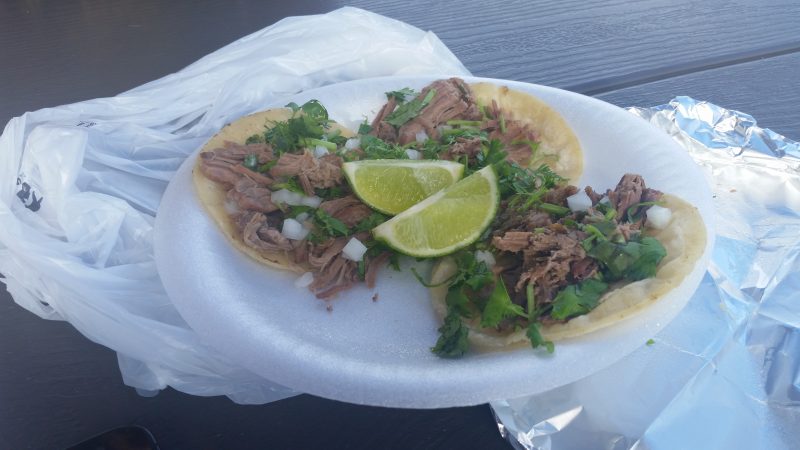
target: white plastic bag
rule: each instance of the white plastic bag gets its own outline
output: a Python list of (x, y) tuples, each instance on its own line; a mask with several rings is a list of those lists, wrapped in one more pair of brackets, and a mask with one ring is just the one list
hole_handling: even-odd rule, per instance
[(0, 138), (0, 270), (14, 301), (43, 318), (67, 320), (89, 339), (117, 351), (124, 383), (143, 391), (156, 391), (167, 386), (195, 395), (226, 395), (238, 403), (264, 403), (295, 394), (290, 390), (256, 376), (207, 346), (182, 320), (164, 291), (154, 264), (152, 240), (154, 216), (167, 183), (184, 159), (227, 122), (302, 90), (359, 78), (407, 74), (469, 75), (468, 71), (436, 37), (406, 24), (354, 8), (343, 8), (324, 15), (289, 18), (232, 43), (176, 73), (111, 98), (97, 99), (28, 113), (9, 122)]

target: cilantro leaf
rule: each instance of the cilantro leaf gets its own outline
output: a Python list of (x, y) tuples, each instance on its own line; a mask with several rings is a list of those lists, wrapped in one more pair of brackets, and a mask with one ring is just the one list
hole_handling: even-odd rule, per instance
[(314, 214), (314, 224), (329, 236), (347, 236), (349, 232), (349, 228), (342, 222), (321, 209), (317, 209)]
[(383, 141), (383, 140), (377, 137), (369, 135), (361, 136), (361, 141), (360, 145), (365, 154), (364, 159), (408, 159), (405, 149), (401, 146)]
[(364, 231), (368, 231), (374, 228), (387, 220), (387, 216), (384, 215), (378, 212), (372, 212), (368, 217), (364, 219), (360, 222), (355, 225), (353, 232), (356, 233)]
[(385, 118), (385, 121), (394, 126), (399, 127), (411, 120), (418, 115), (424, 107), (428, 105), (435, 95), (437, 90), (431, 88), (423, 98), (418, 97), (397, 107), (394, 111)]
[(570, 285), (559, 292), (553, 301), (550, 316), (555, 319), (561, 320), (588, 313), (597, 306), (600, 298), (609, 286), (605, 283), (596, 279), (587, 279), (576, 285)]
[(605, 278), (610, 281), (623, 280), (635, 281), (654, 276), (658, 265), (666, 254), (666, 250), (659, 241), (651, 237), (638, 237), (626, 243), (616, 243), (608, 240), (596, 242), (586, 253), (601, 264)]
[(446, 295), (446, 303), (449, 309), (456, 310), (461, 317), (472, 318), (472, 313), (469, 307), (470, 301), (468, 296), (464, 291), (464, 287), (462, 286), (455, 289), (449, 289)]
[(449, 310), (443, 324), (438, 330), (440, 335), (435, 345), (430, 351), (441, 357), (450, 358), (457, 358), (463, 356), (467, 351), (469, 346), (468, 339), (468, 330), (461, 321), (459, 313), (454, 310)]
[(372, 131), (372, 127), (368, 122), (367, 124), (366, 120), (360, 124), (358, 130), (358, 134), (361, 135), (366, 135)]
[(406, 101), (407, 98), (412, 98), (416, 96), (416, 92), (412, 89), (408, 87), (406, 87), (396, 91), (385, 92), (387, 99), (395, 98), (398, 103), (402, 103)]
[[(324, 132), (329, 127), (328, 112), (317, 100), (311, 100), (300, 106), (292, 102), (286, 106), (292, 109), (294, 115), (285, 121), (272, 122), (269, 129), (264, 134), (265, 141), (273, 146), (278, 155), (296, 150), (303, 146), (302, 139), (322, 139)], [(298, 111), (303, 111), (303, 115), (297, 115)]]
[(529, 339), (533, 349), (537, 348), (543, 345), (548, 353), (554, 353), (554, 345), (552, 341), (545, 340), (542, 336), (540, 330), (540, 324), (537, 322), (531, 322), (526, 331), (526, 335)]
[(256, 154), (249, 154), (244, 157), (243, 165), (247, 168), (253, 171), (257, 171), (258, 169), (258, 158)]
[(483, 310), (481, 320), (481, 327), (490, 328), (498, 326), (503, 319), (519, 316), (525, 317), (525, 314), (522, 307), (513, 303), (507, 291), (502, 277), (497, 277), (494, 288)]

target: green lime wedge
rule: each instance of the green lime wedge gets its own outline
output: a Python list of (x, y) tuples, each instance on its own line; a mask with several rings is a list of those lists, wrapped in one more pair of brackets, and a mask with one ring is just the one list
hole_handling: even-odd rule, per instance
[(496, 174), (490, 165), (415, 205), (373, 229), (373, 234), (376, 239), (380, 240), (401, 253), (417, 257), (435, 257), (449, 254), (476, 241), (494, 218), (499, 202), (499, 197)]
[(345, 176), (357, 196), (365, 203), (376, 210), (392, 215), (397, 214), (459, 180), (463, 174), (464, 166), (456, 162), (441, 160), (364, 160), (344, 163), (343, 168)]

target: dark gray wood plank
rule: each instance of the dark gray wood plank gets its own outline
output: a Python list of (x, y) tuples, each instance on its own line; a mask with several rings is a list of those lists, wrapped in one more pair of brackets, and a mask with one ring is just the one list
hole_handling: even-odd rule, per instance
[(0, 3), (0, 46), (5, 64), (0, 65), (0, 123), (29, 110), (118, 93), (177, 70), (225, 44), (268, 25), (285, 16), (327, 12), (348, 3), (434, 31), (475, 75), (534, 82), (584, 92), (594, 92), (618, 85), (622, 81), (628, 85), (699, 68), (800, 49), (800, 9), (795, 0), (745, 0), (697, 2), (693, 0), (648, 0), (639, 2), (594, 0), (553, 2), (544, 0), (498, 2), (489, 6), (481, 1), (443, 2), (408, 2), (400, 0), (344, 0), (277, 2), (202, 0), (194, 2), (164, 2), (145, 0), (134, 2), (32, 2), (12, 1)]
[(0, 434), (0, 449), (50, 449), (63, 448), (115, 427), (138, 424), (149, 429), (164, 449), (346, 448), (355, 449), (424, 449), (457, 448), (506, 449), (507, 445), (499, 434), (488, 406), (431, 410), (406, 410), (359, 406), (302, 395), (266, 405), (252, 406), (237, 405), (223, 397), (206, 398), (187, 395), (168, 389), (151, 398), (141, 397), (121, 381), (114, 352), (89, 341), (66, 322), (43, 320), (17, 306), (4, 289), (0, 287)]
[(560, 87), (579, 92), (594, 92), (624, 82), (630, 85), (653, 78), (751, 58), (770, 53), (782, 53), (800, 50), (800, 7), (796, 0), (714, 0), (701, 2), (694, 0), (649, 0), (632, 2), (627, 0), (593, 0), (476, 2), (409, 2), (401, 0), (355, 0), (349, 4), (405, 21), (421, 28), (434, 31), (475, 75), (524, 81)]
[(596, 97), (620, 106), (653, 106), (666, 103), (677, 95), (685, 95), (700, 100), (705, 100), (723, 107), (741, 111), (753, 116), (761, 127), (769, 128), (794, 140), (800, 141), (800, 110), (797, 105), (800, 100), (800, 84), (797, 79), (800, 68), (800, 53), (792, 54), (694, 73), (599, 94)]

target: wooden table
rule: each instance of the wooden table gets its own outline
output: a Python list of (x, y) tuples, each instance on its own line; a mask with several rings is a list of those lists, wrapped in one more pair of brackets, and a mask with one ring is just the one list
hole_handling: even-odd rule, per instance
[[(446, 0), (434, 4), (393, 0), (357, 0), (349, 3), (435, 32), (474, 75), (533, 82), (581, 92), (621, 106), (650, 106), (667, 102), (676, 95), (687, 95), (753, 114), (761, 125), (793, 138), (800, 139), (800, 27), (800, 7), (795, 0), (722, 0), (576, 1), (457, 2)], [(151, 429), (163, 449), (193, 448), (509, 448), (498, 433), (488, 406), (434, 410), (403, 410), (356, 406), (304, 395), (261, 406), (239, 406), (224, 398), (193, 397), (167, 389), (154, 398), (142, 398), (121, 382), (114, 352), (88, 341), (65, 322), (44, 321), (16, 305), (5, 291), (0, 294), (0, 448), (60, 448), (115, 426), (138, 424)], [(248, 0), (78, 2), (12, 1), (0, 2), (0, 123), (26, 111), (115, 94), (180, 69), (209, 52), (287, 16), (324, 13), (344, 5), (342, 1), (263, 2)]]

